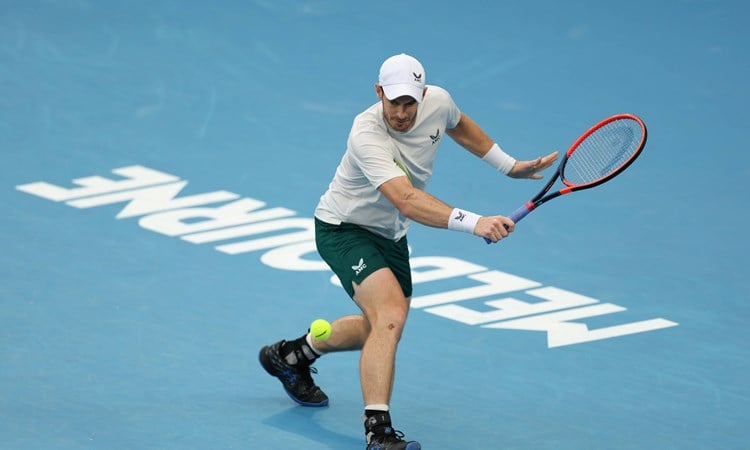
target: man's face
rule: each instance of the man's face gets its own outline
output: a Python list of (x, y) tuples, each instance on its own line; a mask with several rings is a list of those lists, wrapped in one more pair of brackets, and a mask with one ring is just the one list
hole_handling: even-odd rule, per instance
[(376, 90), (379, 98), (381, 99), (383, 106), (384, 117), (387, 122), (395, 131), (402, 132), (408, 131), (414, 124), (418, 108), (418, 102), (412, 96), (402, 96), (392, 100), (387, 99), (384, 94), (382, 87), (377, 86)]

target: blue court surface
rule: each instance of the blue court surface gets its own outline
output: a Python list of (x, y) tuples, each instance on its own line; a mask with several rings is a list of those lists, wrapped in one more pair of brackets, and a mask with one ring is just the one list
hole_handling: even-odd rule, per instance
[[(511, 238), (494, 247), (466, 234), (414, 225), (410, 233), (415, 290), (409, 322), (399, 349), (392, 413), (394, 424), (427, 449), (749, 449), (750, 287), (747, 186), (750, 176), (748, 143), (750, 58), (748, 2), (699, 0), (634, 1), (350, 2), (329, 0), (177, 1), (0, 0), (0, 203), (4, 211), (0, 229), (0, 449), (364, 449), (357, 353), (332, 354), (318, 360), (316, 380), (332, 400), (321, 409), (297, 407), (256, 362), (260, 346), (303, 334), (311, 320), (358, 312), (313, 248), (311, 226), (314, 208), (339, 163), (353, 117), (377, 100), (373, 87), (381, 61), (403, 51), (423, 61), (428, 83), (447, 87), (460, 107), (512, 154), (523, 160), (565, 148), (593, 123), (616, 112), (638, 113), (650, 128), (645, 153), (622, 176), (599, 188), (553, 201), (526, 217)], [(447, 202), (484, 214), (508, 214), (535, 194), (542, 182), (506, 179), (446, 138), (428, 191)]]

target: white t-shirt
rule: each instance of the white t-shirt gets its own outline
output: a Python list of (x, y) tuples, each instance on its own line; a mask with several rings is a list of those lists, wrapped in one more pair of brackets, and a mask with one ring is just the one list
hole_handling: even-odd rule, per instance
[(433, 164), (438, 147), (444, 138), (446, 129), (456, 127), (462, 114), (448, 92), (440, 87), (429, 85), (423, 101), (419, 104), (414, 125), (409, 131), (403, 133), (393, 130), (384, 120), (382, 103), (378, 102), (356, 117), (348, 138), (346, 151), (327, 190), (320, 199), (315, 211), (315, 216), (322, 221), (337, 225), (343, 222), (356, 224), (374, 233), (392, 240), (398, 240), (406, 234), (411, 221), (400, 214), (397, 208), (378, 190), (379, 186), (389, 180), (406, 174), (414, 187), (423, 191), (432, 174)]

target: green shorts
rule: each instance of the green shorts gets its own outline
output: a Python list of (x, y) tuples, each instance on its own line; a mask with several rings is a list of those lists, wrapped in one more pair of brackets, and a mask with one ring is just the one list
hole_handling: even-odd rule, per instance
[(354, 298), (354, 288), (352, 283), (359, 285), (368, 276), (375, 271), (382, 268), (388, 268), (392, 271), (401, 287), (405, 297), (411, 297), (412, 291), (412, 283), (407, 240), (405, 236), (396, 242), (379, 236), (357, 225), (345, 223), (338, 225), (332, 225), (315, 218), (315, 233), (317, 249), (322, 258), (331, 268), (338, 277), (350, 297)]

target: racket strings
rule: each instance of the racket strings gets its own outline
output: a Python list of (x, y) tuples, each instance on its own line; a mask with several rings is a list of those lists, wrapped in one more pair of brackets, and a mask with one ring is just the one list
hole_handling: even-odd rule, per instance
[(563, 179), (567, 185), (578, 185), (591, 183), (606, 177), (616, 172), (629, 161), (631, 157), (639, 148), (643, 135), (641, 127), (637, 121), (630, 119), (620, 119), (607, 124), (596, 130), (580, 142), (569, 158), (564, 168)]

